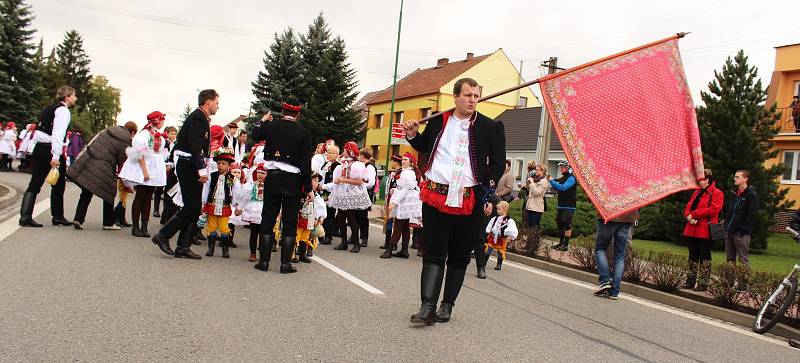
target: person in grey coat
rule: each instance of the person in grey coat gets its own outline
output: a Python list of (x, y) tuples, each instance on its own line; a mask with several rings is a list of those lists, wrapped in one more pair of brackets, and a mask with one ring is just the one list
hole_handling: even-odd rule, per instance
[(126, 148), (130, 147), (133, 135), (135, 135), (138, 129), (136, 123), (131, 121), (122, 126), (112, 126), (98, 133), (86, 147), (77, 157), (72, 165), (67, 169), (66, 176), (81, 188), (81, 192), (73, 221), (73, 227), (78, 230), (82, 230), (87, 210), (93, 196), (99, 196), (103, 201), (103, 230), (119, 230), (120, 228), (114, 224), (113, 204), (116, 193), (117, 166), (127, 159)]

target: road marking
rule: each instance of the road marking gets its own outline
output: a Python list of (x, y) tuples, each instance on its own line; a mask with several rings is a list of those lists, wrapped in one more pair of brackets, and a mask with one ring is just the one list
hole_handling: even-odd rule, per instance
[(372, 294), (381, 296), (386, 295), (382, 291), (366, 283), (358, 278), (339, 268), (335, 266), (316, 255), (311, 258), (315, 260), (328, 269)]
[[(0, 240), (4, 240), (19, 229), (22, 228), (19, 224), (19, 220), (12, 216), (4, 222), (0, 224)], [(47, 198), (35, 204), (34, 209), (33, 218), (36, 218), (50, 208), (50, 198)]]
[[(746, 329), (732, 323), (725, 322), (673, 307), (653, 302), (633, 296), (623, 294), (619, 297), (651, 308), (683, 317), (747, 336), (759, 339), (768, 342), (792, 349), (785, 341), (758, 334)], [(522, 270), (591, 290), (597, 286), (588, 283), (570, 278), (517, 263), (508, 261), (504, 261), (505, 265)], [(495, 260), (495, 257), (490, 258)]]

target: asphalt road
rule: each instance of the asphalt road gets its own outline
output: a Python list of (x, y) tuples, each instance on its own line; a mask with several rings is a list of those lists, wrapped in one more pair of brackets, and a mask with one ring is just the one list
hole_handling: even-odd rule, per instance
[[(0, 226), (0, 361), (297, 361), (373, 362), (468, 361), (646, 361), (661, 362), (692, 361), (800, 362), (800, 352), (769, 336), (755, 336), (749, 330), (623, 295), (618, 302), (593, 296), (589, 285), (509, 262), (501, 272), (489, 269), (489, 280), (476, 280), (472, 263), (451, 322), (430, 327), (412, 327), (408, 319), (419, 307), (420, 258), (379, 260), (381, 237), (378, 228), (372, 228), (370, 246), (358, 254), (335, 251), (324, 245), (316, 252), (320, 259), (309, 265), (299, 264), (299, 273), (284, 276), (277, 272), (278, 257), (274, 255), (269, 273), (257, 272), (247, 260), (246, 232), (239, 235), (230, 259), (203, 257), (202, 261), (176, 260), (161, 253), (148, 239), (131, 237), (129, 229), (103, 232), (100, 228), (100, 200), (94, 199), (83, 231), (47, 225), (41, 229), (17, 229), (15, 206), (0, 213), (12, 216)], [(0, 173), (0, 182), (23, 189), (29, 176), (17, 173)], [(48, 187), (39, 195), (38, 222), (49, 222)], [(66, 200), (67, 218), (71, 220), (79, 191), (70, 183)], [(205, 246), (194, 246), (195, 252), (204, 252)]]

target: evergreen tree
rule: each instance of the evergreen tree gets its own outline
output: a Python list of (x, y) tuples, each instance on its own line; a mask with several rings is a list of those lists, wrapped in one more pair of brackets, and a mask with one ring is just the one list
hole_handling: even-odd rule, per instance
[(75, 108), (79, 111), (83, 110), (91, 101), (90, 99), (91, 95), (89, 91), (91, 76), (89, 68), (90, 60), (83, 48), (83, 40), (79, 33), (75, 30), (71, 30), (67, 32), (63, 41), (56, 49), (56, 64), (62, 75), (64, 83), (74, 88), (78, 99)]
[(89, 90), (90, 97), (90, 101), (86, 106), (83, 112), (90, 114), (90, 123), (91, 131), (94, 133), (116, 124), (117, 115), (121, 112), (121, 96), (120, 89), (114, 87), (110, 85), (106, 77), (101, 75), (92, 77)]
[(337, 36), (332, 42), (330, 47), (323, 55), (319, 70), (320, 87), (315, 89), (315, 97), (320, 116), (325, 117), (320, 119), (321, 131), (315, 134), (315, 141), (320, 141), (330, 138), (334, 139), (340, 146), (343, 142), (360, 140), (363, 136), (359, 113), (352, 107), (358, 95), (355, 89), (357, 85), (355, 72), (347, 61), (347, 55), (344, 40)]
[(732, 178), (737, 169), (750, 170), (749, 185), (753, 186), (757, 193), (760, 201), (760, 210), (750, 245), (758, 249), (766, 249), (767, 245), (768, 228), (774, 223), (774, 216), (779, 210), (789, 208), (794, 202), (784, 200), (788, 190), (779, 190), (779, 179), (785, 170), (781, 163), (767, 167), (764, 161), (777, 157), (778, 151), (770, 140), (777, 135), (780, 116), (776, 110), (777, 105), (765, 105), (767, 91), (758, 77), (757, 68), (748, 65), (748, 58), (741, 49), (733, 59), (727, 58), (721, 72), (715, 71), (715, 79), (708, 84), (709, 92), (700, 92), (704, 106), (697, 106), (697, 113), (704, 154), (705, 167), (713, 171), (718, 188), (727, 193), (734, 188)]
[(34, 31), (29, 28), (33, 17), (30, 5), (25, 4), (24, 0), (0, 0), (0, 82), (3, 86), (0, 92), (7, 92), (6, 97), (0, 97), (0, 106), (7, 119), (22, 123), (34, 119), (38, 112), (37, 91), (39, 87), (36, 74), (32, 65), (34, 56), (33, 51), (35, 47), (31, 42)]
[(57, 89), (61, 86), (67, 84), (62, 73), (59, 68), (57, 60), (56, 50), (54, 47), (48, 56), (44, 58), (39, 66), (39, 70), (41, 81), (42, 91), (40, 95), (39, 106), (41, 108), (54, 102)]
[[(276, 32), (274, 42), (270, 46), (269, 51), (265, 51), (264, 62), (264, 70), (259, 72), (256, 81), (252, 83), (253, 93), (256, 99), (251, 106), (258, 116), (270, 111), (280, 112), (282, 102), (289, 96), (301, 97), (299, 95), (305, 87), (305, 69), (297, 48), (297, 40), (293, 31), (290, 27), (279, 36)], [(307, 99), (299, 99), (304, 103)]]
[(303, 111), (303, 115), (299, 122), (314, 135), (320, 135), (323, 131), (323, 127), (331, 115), (324, 108), (323, 104), (325, 100), (320, 98), (320, 91), (325, 82), (323, 64), (325, 55), (331, 47), (331, 34), (328, 26), (321, 12), (309, 26), (306, 35), (300, 35), (299, 51), (306, 71), (305, 76), (305, 87), (298, 91), (298, 97), (305, 102), (306, 106)]
[(177, 120), (178, 124), (179, 129), (181, 125), (182, 126), (185, 121), (194, 110), (195, 108), (191, 107), (191, 103), (187, 103), (184, 108), (183, 112), (180, 118)]
[(47, 60), (44, 55), (43, 42), (41, 38), (33, 57), (31, 64), (32, 70), (36, 79), (35, 83), (39, 86), (34, 90), (34, 94), (36, 105), (35, 110), (39, 110), (48, 104), (49, 104), (51, 96), (49, 95), (50, 91), (47, 90), (44, 84), (44, 73)]

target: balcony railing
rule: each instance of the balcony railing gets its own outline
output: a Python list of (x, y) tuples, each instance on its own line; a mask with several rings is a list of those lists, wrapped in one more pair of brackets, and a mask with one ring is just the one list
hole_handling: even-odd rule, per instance
[(777, 111), (781, 113), (779, 125), (780, 125), (779, 133), (800, 133), (800, 128), (796, 127), (796, 126), (792, 117), (792, 111), (790, 107), (783, 108), (778, 108)]

